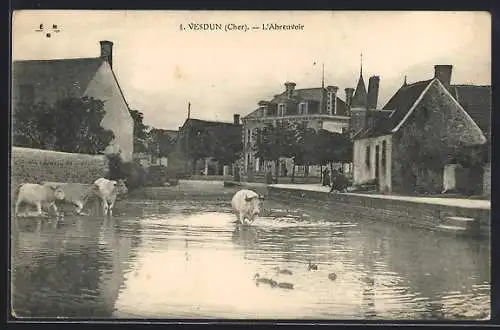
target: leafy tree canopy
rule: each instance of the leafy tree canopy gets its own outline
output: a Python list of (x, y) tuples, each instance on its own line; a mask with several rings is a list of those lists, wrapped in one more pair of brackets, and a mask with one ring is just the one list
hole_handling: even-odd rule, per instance
[(100, 124), (105, 114), (103, 101), (85, 97), (81, 98), (67, 97), (58, 101), (53, 105), (43, 102), (32, 104), (22, 102), (16, 105), (13, 115), (13, 145), (24, 147), (46, 149), (67, 152), (93, 154), (103, 151), (113, 139), (114, 135), (111, 131), (103, 129)]

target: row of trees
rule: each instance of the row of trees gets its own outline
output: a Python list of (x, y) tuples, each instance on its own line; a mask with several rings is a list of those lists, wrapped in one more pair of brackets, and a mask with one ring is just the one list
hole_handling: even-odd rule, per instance
[[(333, 162), (347, 163), (352, 161), (352, 155), (353, 145), (347, 134), (333, 133), (322, 129), (318, 130), (307, 127), (306, 123), (281, 121), (276, 123), (276, 125), (269, 124), (256, 130), (253, 135), (255, 156), (267, 161), (274, 161), (276, 171), (275, 175), (278, 176), (279, 157), (285, 157), (292, 158), (295, 165), (326, 165)], [(292, 175), (292, 181), (295, 175), (295, 166), (293, 166)]]
[[(60, 100), (53, 105), (41, 102), (35, 104), (21, 103), (17, 104), (13, 118), (13, 145), (18, 146), (69, 152), (95, 154), (102, 152), (114, 137), (112, 132), (102, 128), (100, 124), (105, 114), (104, 103), (99, 100), (85, 97), (81, 98), (68, 97)], [(280, 157), (291, 157), (296, 165), (324, 165), (330, 162), (349, 162), (352, 158), (352, 143), (346, 135), (308, 128), (305, 123), (298, 123), (283, 121), (274, 126), (270, 124), (254, 132), (255, 148), (256, 157), (275, 162), (278, 166)], [(240, 130), (216, 126), (191, 127), (188, 159), (195, 162), (210, 156), (221, 164), (231, 164), (240, 158), (243, 147)], [(147, 153), (162, 157), (183, 153), (176, 149), (177, 140), (162, 130), (145, 126), (143, 113), (137, 110), (129, 110), (134, 122), (134, 151)]]

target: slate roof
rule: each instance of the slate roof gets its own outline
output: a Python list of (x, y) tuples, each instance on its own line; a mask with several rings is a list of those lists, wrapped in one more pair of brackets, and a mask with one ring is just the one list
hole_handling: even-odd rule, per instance
[[(318, 88), (294, 89), (292, 99), (296, 102), (306, 101), (310, 101), (321, 102), (321, 94), (322, 88), (320, 87)], [(336, 100), (337, 102), (337, 115), (344, 116), (348, 116), (349, 114), (348, 108), (345, 102), (337, 96)], [(255, 109), (255, 110), (243, 118), (244, 119), (258, 118), (263, 117), (262, 109)], [(287, 99), (286, 92), (281, 93), (281, 94), (274, 96), (270, 103), (273, 104), (277, 104)], [(324, 101), (325, 107), (327, 100), (327, 92), (325, 88), (323, 88), (324, 96)]]
[(92, 58), (62, 59), (54, 60), (38, 60), (14, 61), (12, 70), (13, 76), (13, 86), (26, 85), (34, 85), (37, 95), (43, 95), (46, 101), (50, 103), (55, 102), (60, 94), (62, 88), (68, 93), (77, 97), (81, 97), (104, 60), (103, 58)]
[(490, 86), (460, 85), (452, 85), (449, 92), (452, 94), (478, 125), (485, 134), (488, 140), (491, 132), (491, 115), (492, 113), (491, 96), (492, 91)]
[[(378, 118), (374, 120), (374, 125), (361, 130), (355, 135), (355, 139), (367, 138), (390, 134), (392, 129), (396, 127), (403, 119), (425, 89), (430, 84), (432, 79), (402, 86), (387, 103), (383, 108), (385, 110), (394, 110), (391, 116), (386, 118)], [(489, 140), (491, 129), (491, 86), (461, 85), (451, 85), (449, 89), (451, 95), (455, 98), (478, 125), (485, 134)]]
[[(62, 96), (66, 96), (71, 95), (75, 97), (82, 97), (99, 68), (105, 60), (103, 57), (92, 57), (90, 58), (76, 58), (64, 59), (42, 60), (22, 60), (13, 62), (12, 71), (12, 77), (13, 89), (22, 85), (34, 85), (34, 89), (35, 95), (48, 103), (55, 103)], [(127, 107), (129, 106), (122, 89), (113, 70), (111, 69), (112, 76), (116, 82), (121, 95)]]
[(361, 107), (365, 108), (367, 104), (367, 93), (363, 77), (361, 72), (358, 82), (354, 95), (351, 102), (351, 107)]
[(400, 122), (401, 122), (410, 109), (417, 100), (424, 90), (430, 83), (432, 79), (409, 84), (403, 85), (391, 98), (381, 110), (393, 110), (389, 117), (387, 112), (383, 115), (378, 115), (383, 118), (374, 118), (374, 125), (371, 127), (364, 128), (357, 133), (354, 138), (359, 139), (367, 138), (390, 134), (391, 130)]

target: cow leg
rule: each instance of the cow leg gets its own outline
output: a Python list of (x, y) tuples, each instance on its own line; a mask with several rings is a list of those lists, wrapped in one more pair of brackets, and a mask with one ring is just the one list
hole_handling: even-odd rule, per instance
[(104, 215), (107, 215), (108, 213), (108, 204), (106, 200), (104, 199), (102, 199), (102, 203), (103, 211)]
[(42, 210), (42, 205), (40, 201), (36, 202), (36, 204), (37, 212), (38, 216), (42, 216), (43, 215)]
[(19, 208), (23, 201), (20, 199), (18, 199), (15, 206), (15, 215), (17, 216), (19, 213)]
[(113, 209), (114, 203), (114, 201), (109, 203), (109, 207), (108, 211), (109, 210), (108, 212), (109, 216), (112, 216)]
[(50, 203), (49, 207), (53, 207), (52, 208), (57, 218), (59, 216), (58, 209), (55, 202), (51, 202), (53, 203)]
[(240, 224), (244, 224), (244, 217), (243, 213), (240, 212), (239, 215), (238, 220)]

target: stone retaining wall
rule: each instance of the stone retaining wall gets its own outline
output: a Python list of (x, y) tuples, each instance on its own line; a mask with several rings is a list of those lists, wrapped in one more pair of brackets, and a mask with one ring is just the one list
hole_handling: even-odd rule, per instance
[(270, 186), (268, 189), (270, 198), (278, 200), (289, 201), (300, 199), (302, 203), (310, 203), (317, 207), (326, 208), (334, 217), (340, 217), (371, 220), (374, 221), (386, 221), (415, 227), (435, 230), (442, 222), (445, 216), (457, 216), (468, 217), (479, 219), (481, 235), (490, 236), (490, 210), (448, 206), (407, 201), (386, 199), (372, 197), (342, 194), (331, 194), (323, 192), (309, 191), (294, 189), (279, 188)]

